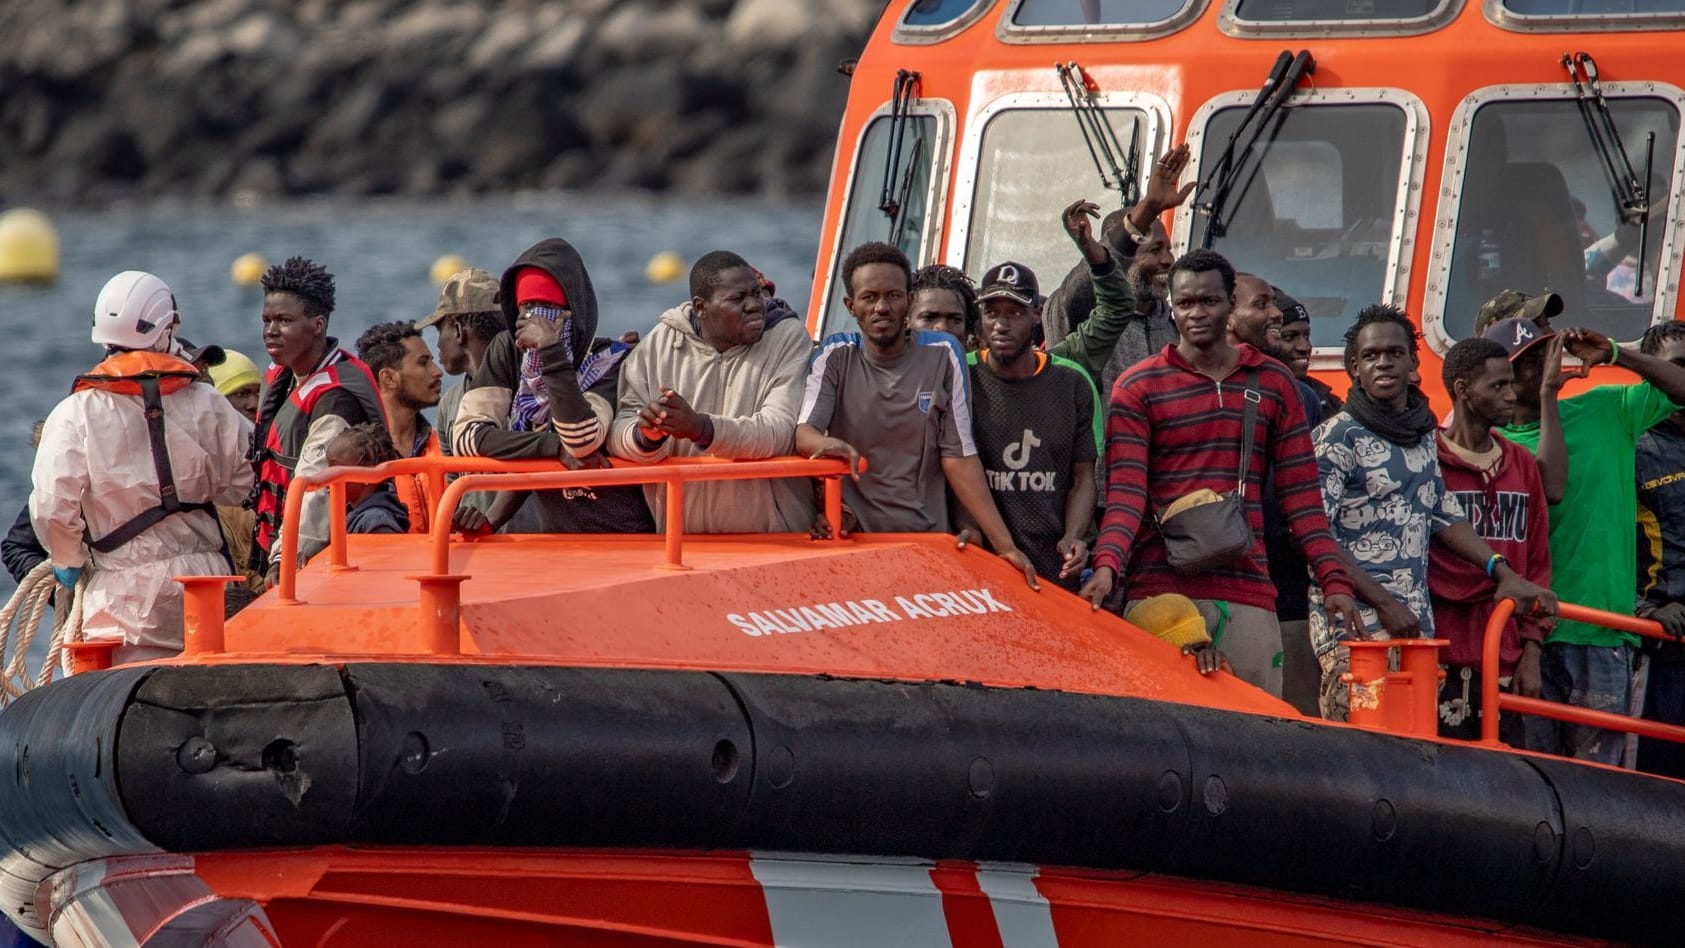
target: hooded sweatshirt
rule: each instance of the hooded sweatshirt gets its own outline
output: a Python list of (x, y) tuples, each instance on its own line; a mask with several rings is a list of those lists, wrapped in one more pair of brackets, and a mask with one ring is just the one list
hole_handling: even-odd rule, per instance
[[(499, 298), (508, 328), (492, 341), (480, 367), (468, 380), (451, 434), (455, 455), (482, 456), (513, 460), (559, 458), (564, 450), (587, 467), (607, 467), (607, 456), (602, 452), (614, 414), (620, 364), (631, 348), (616, 341), (594, 337), (598, 319), (596, 295), (579, 253), (565, 240), (550, 237), (529, 248), (504, 272)], [(531, 431), (510, 430), (511, 411), (521, 379), (522, 351), (515, 345), (514, 332), (518, 316), (515, 283), (519, 269), (534, 266), (550, 274), (564, 289), (571, 312), (571, 337), (539, 350), (548, 402), (548, 419)], [(596, 487), (534, 492), (541, 526), (547, 532), (653, 532), (654, 526), (639, 487)]]
[[(610, 434), (610, 451), (616, 456), (647, 463), (668, 457), (769, 458), (792, 453), (796, 420), (804, 390), (813, 343), (801, 322), (786, 311), (777, 315), (770, 312), (760, 341), (719, 352), (702, 338), (692, 322), (692, 305), (688, 302), (664, 312), (658, 323), (626, 359), (620, 376), (619, 405)], [(694, 533), (803, 532), (811, 525), (814, 510), (812, 492), (806, 478), (800, 479), (726, 481), (686, 486), (685, 530)], [(668, 437), (652, 445), (639, 435), (639, 411), (660, 397), (662, 386), (673, 389), (711, 423), (711, 433), (698, 442)], [(642, 490), (658, 522), (665, 511), (665, 487), (647, 484)]]
[[(1495, 552), (1506, 556), (1512, 569), (1535, 584), (1549, 587), (1551, 578), (1547, 505), (1535, 458), (1525, 448), (1493, 433), (1502, 453), (1492, 469), (1483, 471), (1450, 448), (1441, 432), (1437, 435), (1439, 467), (1447, 492), (1456, 497), (1474, 530)], [(1485, 575), (1484, 564), (1470, 563), (1435, 542), (1430, 544), (1429, 585), (1436, 635), (1452, 643), (1441, 655), (1442, 664), (1480, 669), (1484, 630), (1494, 608), (1495, 583)], [(1523, 638), (1542, 640), (1545, 631), (1536, 620), (1511, 620), (1503, 633), (1500, 656), (1500, 675), (1510, 675), (1520, 655)]]

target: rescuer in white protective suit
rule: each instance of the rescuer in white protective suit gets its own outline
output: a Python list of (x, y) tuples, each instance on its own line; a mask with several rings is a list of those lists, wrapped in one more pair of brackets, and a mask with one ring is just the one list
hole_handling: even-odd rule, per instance
[(61, 583), (73, 587), (85, 566), (90, 570), (83, 594), (85, 639), (122, 640), (113, 658), (120, 662), (169, 657), (183, 646), (183, 593), (173, 576), (232, 574), (214, 504), (242, 504), (254, 477), (246, 454), (253, 426), (181, 356), (174, 336), (180, 319), (172, 292), (160, 278), (148, 273), (127, 270), (108, 281), (96, 301), (91, 339), (106, 348), (107, 358), (87, 374), (78, 376), (72, 392), (47, 417), (32, 474), (31, 519)]

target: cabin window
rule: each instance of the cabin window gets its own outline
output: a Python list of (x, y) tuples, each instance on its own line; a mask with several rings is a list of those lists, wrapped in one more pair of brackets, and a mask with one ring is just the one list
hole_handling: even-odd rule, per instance
[(1508, 12), (1524, 16), (1555, 17), (1571, 16), (1596, 18), (1621, 15), (1676, 14), (1685, 13), (1685, 0), (1502, 0), (1502, 6)]
[(911, 0), (891, 36), (895, 42), (905, 44), (929, 44), (941, 42), (962, 32), (980, 19), (987, 9), (994, 4), (994, 0)]
[(992, 0), (914, 0), (909, 5), (901, 21), (903, 26), (923, 28), (934, 28), (948, 26), (975, 8)]
[[(1399, 231), (1401, 187), (1410, 121), (1405, 109), (1386, 103), (1298, 104), (1282, 110), (1264, 126), (1250, 155), (1242, 161), (1238, 154), (1251, 132), (1240, 135), (1233, 184), (1221, 209), (1222, 231), (1210, 245), (1229, 259), (1237, 271), (1255, 273), (1292, 294), (1311, 311), (1312, 343), (1318, 347), (1339, 346), (1343, 333), (1364, 306), (1388, 299), (1393, 282), (1388, 279)], [(1198, 170), (1203, 180), (1220, 162), (1226, 146), (1248, 109), (1240, 105), (1217, 109), (1203, 128)], [(1212, 217), (1203, 211), (1193, 215), (1189, 246), (1202, 247)], [(1207, 205), (1215, 197), (1215, 186), (1198, 198)]]
[[(843, 302), (846, 290), (841, 284), (840, 263), (850, 249), (869, 241), (883, 241), (899, 247), (917, 267), (923, 256), (923, 243), (931, 212), (934, 157), (940, 147), (938, 119), (933, 115), (909, 114), (900, 143), (899, 162), (892, 168), (885, 167), (894, 141), (891, 117), (883, 114), (871, 120), (861, 140), (832, 266), (834, 282), (829, 289), (822, 333), (854, 330), (855, 325)], [(891, 199), (900, 206), (893, 217), (881, 207), (885, 197), (886, 174), (890, 177)]]
[[(1479, 107), (1468, 126), (1466, 156), (1457, 195), (1455, 229), (1444, 286), (1443, 331), (1448, 341), (1470, 336), (1480, 304), (1508, 287), (1532, 294), (1550, 290), (1565, 298), (1564, 323), (1595, 329), (1620, 340), (1636, 339), (1651, 322), (1656, 304), (1664, 232), (1679, 137), (1679, 114), (1673, 103), (1658, 97), (1608, 98), (1610, 113), (1636, 177), (1642, 180), (1647, 154), (1650, 161), (1651, 224), (1641, 240), (1638, 227), (1621, 222), (1603, 159), (1595, 149), (1577, 104), (1571, 100), (1530, 100), (1490, 102)], [(1640, 281), (1639, 244), (1645, 244)]]
[(1015, 27), (1108, 27), (1153, 24), (1172, 19), (1188, 5), (1186, 0), (1019, 0), (1008, 18)]
[[(967, 236), (964, 269), (976, 279), (992, 265), (1009, 260), (1029, 266), (1037, 276), (1044, 294), (1056, 287), (1080, 257), (1060, 223), (1061, 210), (1082, 197), (1099, 204), (1102, 214), (1121, 207), (1118, 191), (1103, 189), (1093, 158), (1075, 117), (1068, 108), (1018, 108), (1004, 110), (991, 117), (982, 131)], [(1108, 108), (1103, 110), (1124, 149), (1132, 153), (1144, 187), (1147, 167), (1142, 158), (1149, 137), (1148, 113), (1138, 108)]]
[(1445, 5), (1445, 0), (1238, 0), (1234, 9), (1236, 19), (1252, 22), (1303, 22), (1328, 23), (1409, 20), (1429, 17)]

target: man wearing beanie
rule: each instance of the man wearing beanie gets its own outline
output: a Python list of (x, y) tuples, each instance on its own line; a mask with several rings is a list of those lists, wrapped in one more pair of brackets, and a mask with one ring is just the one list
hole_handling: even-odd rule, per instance
[(1342, 408), (1344, 402), (1327, 384), (1311, 375), (1310, 369), (1313, 350), (1309, 311), (1303, 304), (1278, 286), (1271, 285), (1275, 308), (1281, 312), (1279, 357), (1288, 367), (1299, 381), (1316, 395), (1321, 418), (1330, 418)]
[[(479, 369), (469, 379), (451, 435), (455, 454), (516, 460), (554, 458), (571, 468), (609, 466), (604, 448), (615, 410), (620, 367), (632, 346), (596, 336), (597, 302), (590, 277), (576, 248), (561, 238), (546, 238), (525, 251), (502, 275), (499, 301), (508, 329), (493, 340)], [(654, 532), (654, 523), (639, 487), (601, 487), (536, 492), (539, 522), (545, 533)]]
[(237, 411), (255, 423), (259, 406), (262, 375), (256, 364), (248, 357), (236, 351), (224, 349), (224, 357), (221, 362), (207, 367), (206, 371), (212, 383)]

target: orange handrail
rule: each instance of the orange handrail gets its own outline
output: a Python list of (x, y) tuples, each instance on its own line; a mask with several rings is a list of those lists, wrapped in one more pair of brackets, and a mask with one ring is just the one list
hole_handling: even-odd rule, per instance
[[(464, 494), (473, 491), (539, 490), (586, 486), (620, 486), (659, 483), (668, 487), (664, 528), (667, 567), (682, 568), (682, 540), (684, 533), (684, 484), (695, 482), (798, 477), (820, 477), (826, 480), (826, 512), (834, 538), (841, 537), (840, 476), (848, 473), (847, 461), (791, 457), (751, 461), (730, 461), (708, 458), (674, 459), (651, 465), (628, 465), (605, 469), (463, 475), (451, 484), (440, 497), (431, 526), (432, 570), (437, 575), (449, 575), (450, 524)], [(837, 499), (833, 513), (832, 495)]]
[(668, 564), (682, 568), (683, 484), (689, 482), (818, 476), (825, 480), (825, 513), (834, 538), (841, 538), (842, 506), (839, 478), (849, 473), (847, 461), (788, 457), (743, 462), (709, 457), (670, 459), (648, 466), (613, 459), (607, 468), (568, 470), (557, 460), (506, 461), (480, 457), (431, 456), (396, 460), (373, 467), (335, 467), (293, 480), (287, 493), (281, 533), (282, 552), (277, 590), (281, 602), (296, 602), (298, 527), (305, 494), (326, 488), (330, 493), (329, 569), (348, 569), (344, 485), (348, 483), (377, 483), (395, 476), (419, 475), (441, 484), (446, 474), (464, 474), (441, 492), (432, 515), (430, 536), (436, 577), (448, 575), (450, 524), (463, 494), (475, 490), (519, 490), (590, 486), (617, 486), (662, 483), (670, 488), (665, 528)]
[[(1499, 718), (1502, 711), (1534, 715), (1607, 730), (1620, 731), (1685, 744), (1685, 727), (1646, 720), (1638, 716), (1618, 714), (1501, 692), (1498, 681), (1503, 630), (1516, 609), (1513, 600), (1505, 599), (1498, 602), (1486, 627), (1482, 655), (1482, 701), (1481, 744), (1499, 745)], [(1674, 641), (1656, 621), (1594, 609), (1562, 601), (1559, 614), (1562, 618), (1665, 641)]]

